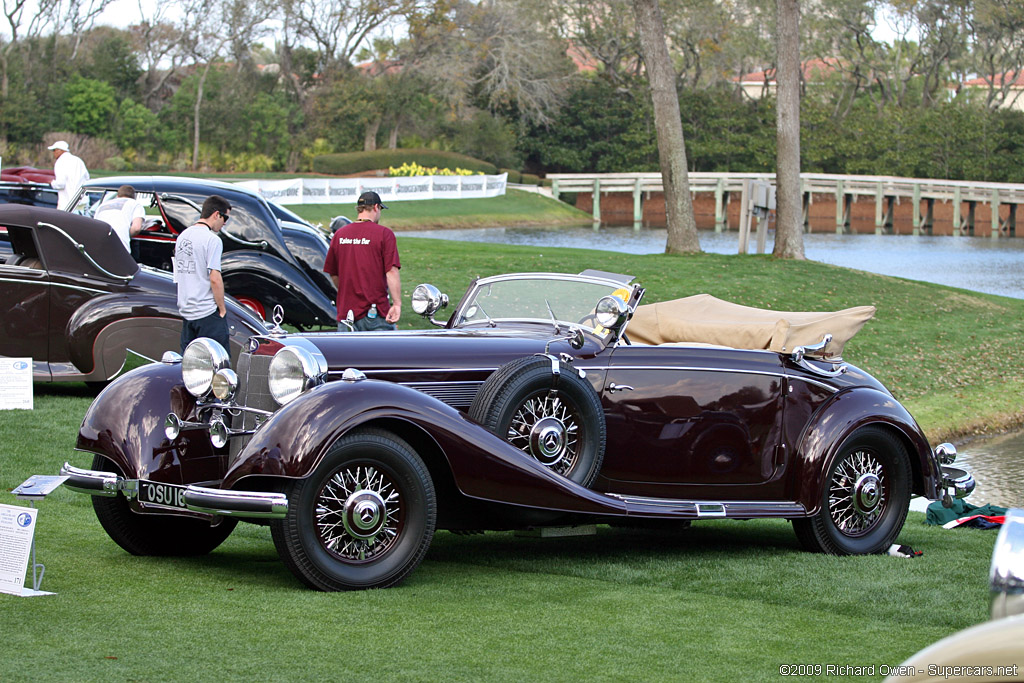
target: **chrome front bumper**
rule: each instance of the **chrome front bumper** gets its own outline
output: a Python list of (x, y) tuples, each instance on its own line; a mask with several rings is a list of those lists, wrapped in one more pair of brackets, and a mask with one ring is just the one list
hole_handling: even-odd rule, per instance
[[(183, 499), (186, 510), (214, 515), (246, 518), (279, 519), (286, 517), (288, 507), (287, 497), (282, 493), (226, 490), (190, 485), (184, 488)], [(80, 469), (66, 463), (61, 467), (60, 474), (69, 478), (63, 484), (69, 489), (90, 495), (112, 497), (122, 493), (130, 500), (139, 496), (140, 480), (125, 478), (111, 472)]]
[(287, 497), (282, 493), (240, 491), (217, 489), (190, 485), (185, 490), (184, 499), (187, 508), (194, 511), (226, 516), (271, 519), (281, 519), (286, 516), (288, 509)]

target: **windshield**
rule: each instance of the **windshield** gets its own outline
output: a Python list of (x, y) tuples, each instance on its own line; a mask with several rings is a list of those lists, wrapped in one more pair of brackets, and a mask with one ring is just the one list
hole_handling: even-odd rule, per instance
[(476, 284), (457, 314), (456, 327), (509, 320), (549, 322), (553, 319), (562, 323), (576, 324), (592, 330), (598, 327), (594, 314), (596, 305), (601, 298), (614, 294), (625, 301), (629, 300), (632, 288), (612, 281), (570, 275), (548, 274), (521, 274), (481, 280)]

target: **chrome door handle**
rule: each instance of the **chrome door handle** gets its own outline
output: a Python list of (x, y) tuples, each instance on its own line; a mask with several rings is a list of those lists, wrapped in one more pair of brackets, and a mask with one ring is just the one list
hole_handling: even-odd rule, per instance
[(608, 384), (607, 391), (613, 393), (619, 391), (630, 390), (634, 390), (634, 387), (627, 385), (617, 385), (615, 382)]

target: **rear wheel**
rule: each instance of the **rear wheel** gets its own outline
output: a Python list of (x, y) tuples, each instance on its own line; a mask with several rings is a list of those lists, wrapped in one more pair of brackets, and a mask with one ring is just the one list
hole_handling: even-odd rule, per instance
[(272, 536), (282, 561), (304, 583), (314, 589), (330, 591), (389, 587), (399, 583), (418, 566), (430, 545), (436, 524), (436, 498), (432, 481), (425, 465), (407, 443), (391, 433), (376, 429), (360, 429), (346, 434), (335, 443), (315, 471), (305, 479), (293, 481), (286, 485), (289, 506), (287, 517), (271, 522)]
[(793, 520), (794, 529), (800, 542), (807, 550), (837, 555), (867, 554), (883, 552), (893, 544), (906, 519), (911, 495), (911, 469), (906, 449), (900, 440), (890, 432), (878, 427), (866, 427), (856, 431), (846, 440), (828, 471), (819, 512), (815, 517)]
[[(236, 527), (237, 520), (230, 518), (218, 518), (214, 524), (204, 520), (165, 514), (140, 514), (132, 511), (126, 498), (120, 493), (114, 497), (92, 496), (94, 510), (101, 525), (115, 543), (131, 554), (142, 556), (195, 556), (208, 554), (222, 543)], [(93, 464), (93, 470), (121, 473), (107, 458), (95, 454)]]

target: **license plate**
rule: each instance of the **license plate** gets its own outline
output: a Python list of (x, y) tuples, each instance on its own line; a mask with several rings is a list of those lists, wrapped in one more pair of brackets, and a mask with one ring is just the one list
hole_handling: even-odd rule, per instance
[(178, 485), (141, 481), (139, 485), (138, 500), (144, 505), (149, 505), (182, 509), (186, 509), (184, 498), (185, 487)]

